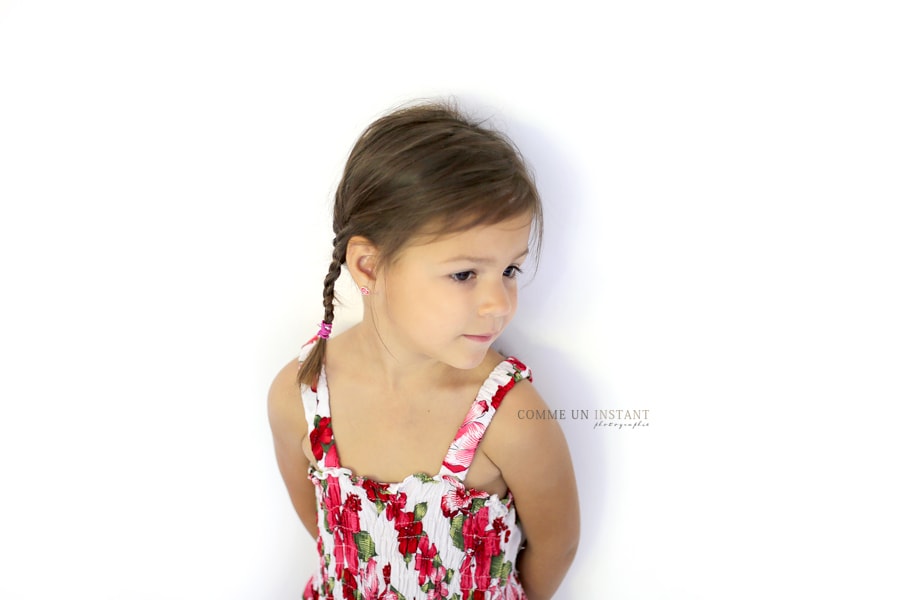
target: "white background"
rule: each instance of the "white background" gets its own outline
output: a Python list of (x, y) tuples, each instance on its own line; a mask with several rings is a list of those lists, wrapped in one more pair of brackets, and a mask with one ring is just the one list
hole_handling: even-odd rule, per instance
[[(414, 97), (451, 95), (513, 136), (535, 170), (547, 209), (545, 255), (502, 346), (533, 366), (538, 388), (553, 407), (564, 409), (627, 408), (650, 410), (649, 426), (639, 430), (594, 430), (591, 421), (564, 421), (579, 476), (583, 521), (580, 553), (558, 599), (889, 597), (898, 594), (898, 373), (900, 104), (898, 18), (892, 2), (715, 2), (491, 3), (220, 1), (0, 1), (0, 598), (295, 599), (313, 567), (313, 544), (293, 513), (276, 469), (265, 413), (265, 395), (272, 376), (315, 331), (330, 248), (329, 198), (355, 135), (382, 111)], [(340, 328), (352, 322), (352, 309), (339, 315)]]

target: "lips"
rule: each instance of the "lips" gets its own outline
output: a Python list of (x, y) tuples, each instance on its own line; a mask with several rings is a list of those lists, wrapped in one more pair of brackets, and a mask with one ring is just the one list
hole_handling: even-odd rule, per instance
[(487, 343), (491, 342), (495, 338), (497, 334), (484, 334), (482, 335), (462, 335), (467, 339), (474, 341), (478, 343)]

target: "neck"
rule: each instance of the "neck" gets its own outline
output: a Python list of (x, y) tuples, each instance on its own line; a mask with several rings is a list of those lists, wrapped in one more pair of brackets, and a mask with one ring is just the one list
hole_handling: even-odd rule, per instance
[(371, 376), (382, 389), (400, 394), (406, 390), (421, 390), (425, 386), (434, 386), (452, 382), (459, 377), (458, 370), (437, 360), (411, 352), (392, 342), (389, 335), (378, 328), (370, 315), (365, 315), (363, 321), (346, 332), (345, 337), (346, 348), (352, 348), (352, 353), (358, 357), (359, 364), (371, 366)]

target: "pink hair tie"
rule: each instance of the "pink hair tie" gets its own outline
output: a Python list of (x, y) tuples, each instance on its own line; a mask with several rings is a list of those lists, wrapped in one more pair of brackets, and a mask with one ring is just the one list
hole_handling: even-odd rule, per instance
[(330, 337), (332, 330), (332, 324), (321, 321), (320, 328), (317, 336), (319, 339), (326, 340)]

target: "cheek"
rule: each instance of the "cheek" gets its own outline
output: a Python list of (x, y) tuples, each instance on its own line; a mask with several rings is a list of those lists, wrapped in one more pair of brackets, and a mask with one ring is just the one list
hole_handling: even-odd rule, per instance
[(515, 314), (517, 310), (518, 302), (518, 288), (516, 287), (511, 291), (510, 296), (511, 309), (507, 320), (511, 320)]
[(441, 286), (429, 285), (425, 282), (417, 281), (402, 282), (395, 280), (387, 289), (384, 296), (384, 308), (389, 316), (397, 322), (413, 328), (432, 327), (441, 322), (441, 315), (445, 315), (454, 306), (453, 295)]
[(452, 286), (436, 286), (421, 291), (420, 301), (409, 312), (406, 318), (410, 319), (412, 327), (418, 329), (418, 333), (425, 337), (433, 336), (440, 337), (453, 334), (464, 324), (468, 321), (471, 311), (464, 293)]

